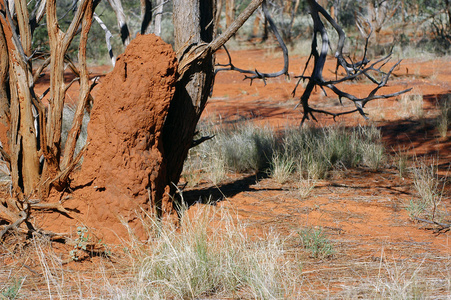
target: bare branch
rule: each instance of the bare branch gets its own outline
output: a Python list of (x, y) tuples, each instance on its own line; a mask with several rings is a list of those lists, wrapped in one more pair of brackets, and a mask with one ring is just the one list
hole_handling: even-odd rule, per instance
[(44, 61), (35, 72), (34, 76), (33, 77), (33, 83), (37, 81), (41, 75), (41, 74), (46, 67), (49, 66), (50, 62), (50, 56), (49, 55)]
[(183, 55), (183, 56), (179, 61), (178, 72), (181, 78), (191, 64), (206, 57), (210, 54), (215, 52), (223, 46), (238, 30), (244, 23), (261, 4), (264, 0), (253, 0), (243, 11), (237, 18), (221, 35), (208, 44), (204, 43), (193, 47), (189, 43), (183, 46), (184, 49), (177, 49), (177, 53), (184, 52), (187, 48), (191, 47), (189, 51)]
[(116, 15), (118, 24), (121, 34), (121, 38), (124, 45), (127, 46), (130, 42), (130, 34), (126, 20), (122, 5), (120, 0), (108, 0), (109, 3)]
[(227, 67), (215, 70), (215, 74), (221, 71), (225, 71), (230, 70), (237, 71), (244, 74), (250, 74), (250, 76), (246, 75), (244, 79), (250, 79), (252, 85), (253, 79), (262, 79), (266, 85), (266, 78), (271, 78), (278, 77), (282, 75), (288, 75), (289, 59), (288, 50), (282, 38), (279, 33), (275, 24), (271, 17), (267, 8), (266, 0), (262, 4), (263, 12), (267, 21), (277, 40), (283, 51), (284, 63), (283, 69), (277, 72), (273, 73), (264, 73), (260, 72), (256, 69), (255, 71), (245, 70), (235, 67), (232, 63), (230, 54), (224, 45), (230, 63), (223, 65), (219, 64), (216, 66)]
[[(343, 30), (317, 2), (312, 0), (308, 0), (310, 10), (314, 25), (311, 53), (305, 67), (304, 73), (313, 56), (314, 62), (313, 73), (309, 76), (301, 76), (293, 92), (295, 93), (300, 80), (308, 80), (307, 85), (300, 99), (300, 103), (303, 108), (303, 114), (302, 123), (311, 117), (316, 121), (313, 113), (320, 113), (333, 116), (334, 120), (337, 116), (358, 112), (366, 119), (368, 118), (363, 109), (368, 102), (375, 99), (390, 98), (401, 94), (410, 91), (410, 89), (406, 89), (395, 93), (379, 95), (376, 94), (382, 87), (386, 86), (390, 76), (395, 68), (399, 65), (400, 61), (390, 68), (388, 73), (383, 72), (382, 69), (389, 60), (391, 54), (378, 60), (367, 67), (370, 61), (366, 58), (369, 36), (366, 39), (364, 54), (362, 60), (354, 63), (346, 60), (343, 56), (343, 49), (345, 40), (345, 36)], [(315, 109), (310, 106), (308, 101), (315, 87), (318, 87), (324, 90), (325, 86), (337, 95), (341, 103), (343, 98), (353, 101), (355, 109), (349, 111), (334, 113), (328, 111)], [(322, 20), (321, 21), (320, 14), (332, 25), (339, 35), (339, 40), (335, 57), (338, 63), (334, 74), (338, 75), (338, 68), (342, 67), (345, 71), (347, 75), (340, 79), (324, 81), (322, 74), (327, 57), (329, 41), (328, 34)], [(365, 76), (377, 86), (364, 98), (359, 98), (336, 87), (336, 84), (346, 81), (352, 80), (360, 76)], [(317, 45), (317, 38), (321, 36), (321, 50), (318, 54)], [(379, 81), (370, 74), (370, 71), (383, 76)], [(372, 30), (370, 28), (370, 35)]]
[(104, 31), (105, 33), (105, 38), (109, 55), (112, 63), (113, 67), (115, 66), (116, 59), (114, 55), (110, 39), (113, 37), (110, 31), (104, 23), (96, 13), (94, 13), (94, 18)]

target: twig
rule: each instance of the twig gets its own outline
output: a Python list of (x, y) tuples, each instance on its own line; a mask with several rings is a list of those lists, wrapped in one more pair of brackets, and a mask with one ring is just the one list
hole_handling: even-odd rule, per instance
[(244, 80), (249, 79), (251, 86), (254, 79), (262, 79), (266, 86), (266, 78), (273, 78), (278, 77), (282, 75), (287, 75), (288, 77), (289, 59), (288, 50), (284, 42), (277, 29), (277, 27), (271, 17), (267, 8), (266, 1), (263, 1), (262, 6), (265, 17), (269, 24), (279, 44), (282, 49), (284, 60), (284, 64), (283, 69), (277, 72), (271, 73), (265, 73), (259, 72), (256, 68), (254, 71), (250, 70), (241, 69), (234, 66), (229, 52), (225, 46), (223, 45), (228, 57), (228, 64), (217, 64), (217, 66), (225, 68), (220, 68), (215, 70), (215, 76), (218, 72), (225, 71), (236, 71), (244, 74), (248, 74), (250, 75), (245, 75)]
[(5, 226), (5, 227), (0, 233), (0, 242), (3, 238), (3, 237), (8, 230), (19, 228), (17, 227), (26, 220), (28, 220), (27, 219), (29, 215), (29, 206), (27, 205), (25, 209), (19, 213), (19, 219), (18, 219), (13, 223), (9, 225)]
[(451, 223), (444, 223), (438, 222), (431, 220), (424, 219), (416, 217), (413, 217), (413, 219), (417, 220), (417, 221), (434, 225), (438, 226), (440, 228), (436, 228), (435, 227), (434, 232), (439, 233), (443, 233), (449, 231), (451, 227)]

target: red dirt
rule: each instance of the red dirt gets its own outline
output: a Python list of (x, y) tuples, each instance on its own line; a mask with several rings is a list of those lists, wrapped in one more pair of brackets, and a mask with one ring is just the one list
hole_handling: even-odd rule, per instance
[(42, 225), (58, 232), (67, 231), (82, 224), (94, 229), (95, 236), (109, 242), (118, 241), (128, 232), (123, 224), (128, 224), (138, 237), (144, 238), (145, 233), (139, 218), (141, 214), (141, 207), (148, 210), (150, 206), (149, 198), (156, 189), (152, 184), (150, 193), (146, 187), (153, 183), (164, 167), (162, 163), (162, 154), (161, 131), (174, 90), (175, 83), (176, 58), (171, 46), (165, 43), (154, 35), (142, 35), (134, 39), (127, 48), (124, 54), (118, 57), (114, 70), (102, 80), (92, 110), (88, 131), (88, 149), (85, 155), (81, 171), (76, 174), (73, 186), (82, 186), (64, 203), (69, 211), (76, 211), (76, 218), (71, 220), (68, 216), (54, 216), (47, 218)]
[[(271, 229), (287, 239), (287, 252), (303, 253), (299, 241), (292, 234), (307, 226), (321, 226), (331, 238), (336, 252), (331, 259), (324, 260), (312, 259), (306, 254), (300, 258), (303, 263), (303, 274), (306, 287), (327, 292), (341, 290), (343, 284), (355, 284), (350, 278), (376, 273), (382, 261), (409, 262), (420, 263), (432, 273), (449, 272), (449, 264), (442, 263), (451, 257), (450, 232), (437, 235), (425, 229), (425, 225), (412, 222), (405, 208), (410, 200), (418, 197), (409, 176), (402, 178), (392, 164), (388, 162), (387, 167), (376, 173), (365, 169), (341, 170), (332, 174), (328, 179), (319, 181), (309, 197), (303, 200), (296, 191), (296, 181), (281, 185), (269, 178), (261, 178), (254, 174), (232, 174), (229, 180), (218, 187), (208, 182), (184, 191), (186, 200), (197, 200), (201, 197), (219, 200), (218, 205), (232, 208), (242, 220), (250, 225), (248, 229), (258, 236)], [(116, 219), (121, 214), (128, 218), (125, 222), (135, 222), (137, 216), (123, 209), (147, 205), (145, 185), (142, 175), (135, 174), (121, 158), (124, 152), (132, 161), (147, 164), (141, 155), (133, 156), (140, 148), (139, 137), (147, 125), (130, 125), (129, 115), (139, 115), (139, 110), (127, 115), (122, 108), (134, 101), (112, 102), (108, 99), (109, 95), (120, 101), (126, 96), (139, 94), (136, 87), (123, 89), (121, 81), (96, 90), (96, 100), (90, 127), (91, 142), (98, 150), (106, 143), (107, 129), (93, 129), (94, 124), (105, 127), (95, 109), (111, 111), (108, 116), (116, 121), (106, 120), (118, 133), (110, 142), (119, 145), (119, 140), (126, 142), (114, 153), (87, 154), (78, 183), (93, 183), (81, 193), (75, 193), (63, 205), (69, 209), (87, 214), (72, 220), (72, 228), (58, 227), (68, 218), (54, 213), (45, 215), (39, 224), (62, 232), (93, 221), (98, 228), (109, 227), (110, 233), (127, 236), (125, 229)], [(437, 114), (437, 104), (441, 97), (451, 93), (451, 66), (449, 58), (433, 59), (406, 59), (394, 72), (394, 77), (381, 92), (388, 93), (414, 87), (413, 93), (424, 94), (424, 118), (406, 117), (400, 114), (399, 98), (371, 102), (367, 108), (371, 121), (366, 121), (358, 115), (342, 117), (337, 120), (349, 126), (372, 123), (381, 128), (384, 142), (392, 154), (404, 148), (411, 155), (430, 157), (434, 156), (447, 183), (442, 201), (443, 207), (449, 212), (451, 208), (449, 171), (451, 158), (451, 135), (449, 129), (446, 137), (440, 137), (434, 125)], [(302, 116), (300, 110), (294, 108), (299, 99), (290, 95), (297, 81), (293, 76), (301, 74), (306, 57), (292, 56), (290, 60), (290, 81), (282, 78), (268, 80), (266, 86), (257, 80), (250, 86), (240, 73), (222, 72), (217, 75), (212, 96), (201, 120), (218, 124), (242, 124), (246, 122), (269, 124), (277, 129), (287, 125), (299, 125)], [(266, 72), (281, 69), (282, 57), (270, 50), (240, 50), (231, 53), (237, 67)], [(337, 99), (331, 95), (326, 96), (318, 89), (310, 101), (317, 107), (334, 111), (342, 109)], [(373, 88), (367, 81), (342, 86), (356, 95), (363, 95)], [(123, 136), (118, 124), (128, 124), (128, 134), (135, 131), (134, 142)], [(318, 123), (311, 122), (314, 126), (325, 126), (334, 122), (330, 117), (318, 115)], [(141, 170), (147, 174), (159, 165), (152, 161)], [(109, 194), (125, 195), (110, 204)], [(219, 52), (216, 58), (221, 62), (227, 62), (226, 54)], [(115, 190), (116, 183), (125, 184), (129, 189)], [(154, 114), (148, 117), (162, 121), (161, 116)], [(158, 162), (158, 154), (149, 153), (146, 160), (154, 156)], [(324, 70), (333, 70), (335, 66), (329, 63)], [(164, 64), (161, 75), (169, 67)], [(86, 269), (93, 267), (87, 260)], [(81, 267), (70, 263), (69, 268)], [(296, 97), (303, 92), (300, 86)], [(334, 78), (331, 71), (326, 77)], [(106, 210), (107, 204), (114, 209)], [(92, 258), (94, 264), (99, 258)], [(117, 111), (122, 112), (115, 118)]]
[[(411, 220), (406, 209), (410, 200), (420, 197), (414, 189), (411, 175), (400, 177), (395, 167), (397, 161), (389, 159), (386, 167), (376, 173), (365, 169), (341, 170), (333, 173), (328, 179), (319, 181), (309, 197), (303, 200), (297, 192), (296, 180), (282, 185), (269, 178), (262, 178), (254, 174), (242, 176), (234, 174), (226, 183), (216, 186), (205, 183), (184, 192), (185, 199), (195, 201), (201, 197), (215, 201), (219, 200), (217, 206), (231, 208), (255, 235), (262, 236), (265, 232), (274, 231), (287, 241), (286, 251), (297, 256), (302, 248), (296, 233), (307, 226), (318, 226), (323, 228), (332, 241), (335, 251), (333, 258), (324, 260), (311, 259), (306, 252), (300, 259), (303, 265), (302, 289), (322, 296), (344, 292), (359, 284), (366, 275), (371, 283), (380, 275), (381, 269), (393, 264), (416, 266), (429, 278), (440, 278), (449, 271), (449, 260), (451, 253), (450, 233), (434, 234), (427, 224), (416, 223)], [(448, 58), (432, 59), (406, 59), (396, 70), (387, 87), (382, 89), (380, 93), (390, 93), (413, 87), (411, 94), (423, 94), (425, 116), (420, 118), (401, 114), (400, 97), (384, 100), (377, 100), (367, 105), (370, 122), (357, 115), (341, 117), (336, 120), (348, 126), (374, 124), (380, 128), (387, 151), (393, 155), (405, 149), (412, 165), (414, 156), (437, 162), (445, 186), (441, 205), (447, 222), (451, 222), (451, 190), (450, 186), (451, 136), (449, 127), (447, 137), (440, 137), (435, 126), (440, 101), (451, 94), (451, 64)], [(216, 124), (239, 126), (247, 122), (269, 125), (276, 129), (291, 125), (298, 126), (302, 117), (300, 110), (295, 108), (302, 90), (301, 86), (294, 98), (291, 93), (296, 83), (294, 77), (301, 73), (307, 58), (292, 56), (290, 60), (290, 81), (282, 78), (268, 80), (266, 85), (256, 80), (251, 86), (243, 75), (235, 72), (224, 72), (217, 75), (213, 92), (201, 121)], [(265, 72), (279, 70), (282, 66), (282, 57), (276, 55), (270, 50), (244, 50), (232, 52), (234, 66)], [(337, 111), (343, 109), (334, 95), (326, 96), (318, 89), (310, 100), (316, 107)], [(367, 82), (356, 82), (343, 87), (355, 95), (362, 96), (368, 93), (374, 86)], [(318, 122), (309, 122), (313, 126), (324, 126), (334, 123), (333, 118), (317, 114)], [(328, 64), (325, 68), (328, 77), (333, 78), (333, 64)], [(217, 57), (220, 63), (228, 62), (225, 53), (220, 52)], [(345, 108), (353, 107), (348, 103), (344, 103)]]
[[(437, 114), (437, 107), (442, 97), (451, 94), (451, 64), (448, 58), (432, 59), (405, 59), (395, 71), (387, 86), (378, 93), (391, 93), (411, 87), (415, 88), (407, 94), (421, 94), (425, 97), (423, 107), (425, 114), (422, 120), (412, 116), (406, 117), (399, 114), (400, 108), (399, 102), (400, 96), (386, 100), (376, 100), (366, 105), (370, 120), (366, 121), (358, 114), (339, 117), (335, 120), (348, 126), (374, 124), (382, 129), (383, 139), (389, 151), (398, 151), (398, 147), (412, 150), (409, 154), (437, 156), (441, 170), (449, 169), (451, 158), (451, 137), (449, 129), (447, 137), (441, 138), (433, 125)], [(269, 125), (275, 128), (291, 125), (299, 125), (302, 118), (301, 110), (295, 108), (303, 87), (299, 87), (295, 98), (291, 94), (296, 83), (295, 76), (299, 75), (307, 58), (294, 56), (290, 58), (290, 81), (280, 78), (267, 80), (267, 85), (257, 80), (250, 86), (248, 81), (243, 81), (244, 76), (236, 72), (222, 72), (217, 75), (212, 96), (208, 103), (202, 120), (219, 124), (241, 124), (247, 122), (255, 122)], [(408, 189), (410, 183), (393, 176), (394, 168), (379, 172), (354, 171), (350, 170), (344, 172), (353, 174), (356, 179), (350, 179), (348, 175), (340, 176), (339, 186), (355, 187), (359, 191), (365, 190), (370, 194), (381, 196), (381, 188), (394, 191), (397, 184)], [(232, 52), (233, 61), (236, 67), (254, 69), (256, 66), (259, 71), (265, 72), (278, 70), (283, 64), (282, 56), (278, 56), (269, 50), (244, 50)], [(311, 99), (311, 103), (317, 107), (336, 112), (342, 108), (334, 94), (326, 96), (318, 89)], [(375, 86), (368, 82), (356, 82), (343, 87), (358, 97), (366, 94)], [(318, 123), (311, 121), (312, 126), (324, 126), (334, 122), (331, 116), (317, 115)], [(333, 78), (332, 72), (326, 72), (335, 68), (332, 62), (325, 66), (326, 77)], [(260, 189), (265, 190), (265, 183), (274, 185), (269, 178), (257, 183)], [(220, 52), (217, 56), (218, 61), (223, 63), (227, 61), (225, 53)], [(375, 214), (374, 220), (380, 220), (377, 210), (364, 214)], [(239, 202), (239, 191), (230, 203)], [(340, 193), (340, 198), (347, 199), (348, 195)], [(344, 103), (345, 108), (351, 107), (349, 103)], [(331, 211), (340, 210), (335, 205)], [(333, 183), (323, 182), (326, 187)], [(278, 213), (271, 208), (272, 213)], [(351, 193), (350, 198), (356, 197)], [(412, 195), (411, 189), (408, 194)]]
[[(410, 177), (401, 178), (393, 164), (376, 173), (363, 169), (338, 171), (326, 180), (319, 181), (312, 193), (307, 199), (301, 199), (296, 192), (296, 181), (282, 185), (269, 178), (258, 179), (254, 174), (240, 179), (230, 179), (229, 183), (217, 188), (211, 187), (204, 192), (205, 184), (186, 193), (194, 199), (214, 193), (212, 199), (224, 199), (219, 205), (232, 208), (255, 232), (274, 230), (284, 237), (306, 226), (319, 226), (325, 229), (338, 249), (332, 261), (321, 262), (307, 260), (304, 266), (306, 275), (312, 270), (324, 268), (324, 278), (347, 277), (355, 266), (352, 262), (366, 263), (388, 259), (418, 262), (425, 258), (432, 264), (440, 265), (442, 259), (451, 256), (451, 246), (448, 233), (436, 235), (424, 228), (430, 227), (412, 222), (406, 210), (409, 201), (418, 197)], [(413, 87), (411, 94), (423, 94), (425, 116), (421, 118), (400, 115), (400, 96), (386, 100), (378, 100), (367, 105), (370, 121), (366, 121), (359, 115), (341, 117), (336, 120), (348, 126), (364, 125), (372, 123), (381, 128), (383, 139), (389, 153), (393, 154), (401, 149), (406, 149), (408, 154), (436, 161), (439, 166), (439, 172), (446, 184), (442, 201), (443, 208), (447, 213), (447, 220), (451, 222), (451, 191), (450, 187), (451, 137), (449, 126), (447, 137), (440, 137), (435, 126), (438, 105), (442, 98), (451, 95), (451, 64), (448, 58), (433, 59), (407, 59), (395, 70), (393, 78), (379, 93), (390, 93)], [(300, 74), (307, 58), (292, 57), (290, 61), (290, 81), (282, 78), (267, 81), (267, 85), (256, 81), (250, 87), (249, 82), (243, 82), (243, 75), (235, 72), (218, 73), (213, 93), (202, 120), (216, 124), (242, 124), (246, 122), (255, 122), (279, 128), (289, 125), (299, 125), (303, 114), (295, 108), (302, 90), (300, 86), (295, 98), (291, 94), (296, 82), (293, 77)], [(282, 58), (267, 50), (243, 50), (232, 53), (233, 63), (240, 68), (257, 69), (264, 72), (278, 70), (282, 65)], [(339, 111), (342, 107), (333, 95), (326, 96), (318, 89), (310, 101), (314, 106), (331, 111)], [(375, 86), (367, 82), (358, 82), (341, 86), (355, 95), (364, 96)], [(314, 126), (324, 126), (334, 122), (332, 117), (317, 114), (318, 122), (309, 122)], [(327, 77), (333, 78), (333, 63), (325, 66)], [(315, 288), (328, 289), (329, 280), (323, 279)], [(228, 57), (223, 53), (218, 53), (219, 62), (226, 62)], [(345, 271), (328, 271), (331, 263)], [(317, 271), (310, 275), (317, 280)], [(295, 250), (300, 244), (292, 244)], [(353, 107), (344, 103), (345, 108)]]

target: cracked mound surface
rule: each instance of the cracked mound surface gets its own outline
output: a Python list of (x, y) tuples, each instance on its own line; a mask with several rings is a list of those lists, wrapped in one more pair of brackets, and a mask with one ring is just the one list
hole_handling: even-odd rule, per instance
[(139, 218), (142, 213), (142, 208), (147, 209), (151, 207), (149, 200), (156, 188), (155, 181), (165, 170), (162, 151), (161, 132), (174, 91), (176, 79), (176, 58), (171, 46), (163, 42), (160, 38), (153, 35), (141, 35), (132, 41), (124, 53), (118, 57), (115, 67), (102, 81), (96, 95), (88, 128), (88, 149), (85, 155), (81, 171), (75, 175), (75, 185), (80, 187), (65, 204), (66, 209), (74, 212), (71, 219), (61, 215), (51, 218), (49, 227), (59, 228), (55, 231), (73, 231), (74, 227), (82, 224), (91, 228), (97, 237), (109, 241), (128, 237), (127, 230), (123, 225), (127, 224), (139, 238), (144, 238), (145, 233)]

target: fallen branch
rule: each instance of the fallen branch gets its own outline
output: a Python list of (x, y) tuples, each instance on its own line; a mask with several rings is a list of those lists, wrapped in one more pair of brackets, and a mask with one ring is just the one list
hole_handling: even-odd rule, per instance
[(414, 217), (412, 218), (420, 222), (429, 224), (437, 226), (438, 227), (434, 228), (434, 233), (436, 233), (438, 234), (447, 232), (451, 230), (451, 223), (444, 223), (438, 222), (431, 220), (424, 219), (416, 217)]
[(29, 206), (27, 205), (25, 209), (19, 213), (19, 218), (9, 225), (5, 226), (5, 228), (1, 231), (0, 232), (0, 242), (3, 238), (3, 237), (6, 233), (7, 232), (12, 229), (17, 229), (20, 225), (21, 224), (28, 219), (29, 213)]
[(30, 205), (32, 209), (37, 210), (55, 210), (59, 212), (64, 213), (67, 215), (69, 215), (69, 211), (64, 208), (61, 202), (56, 202), (52, 203), (38, 203), (32, 204)]

